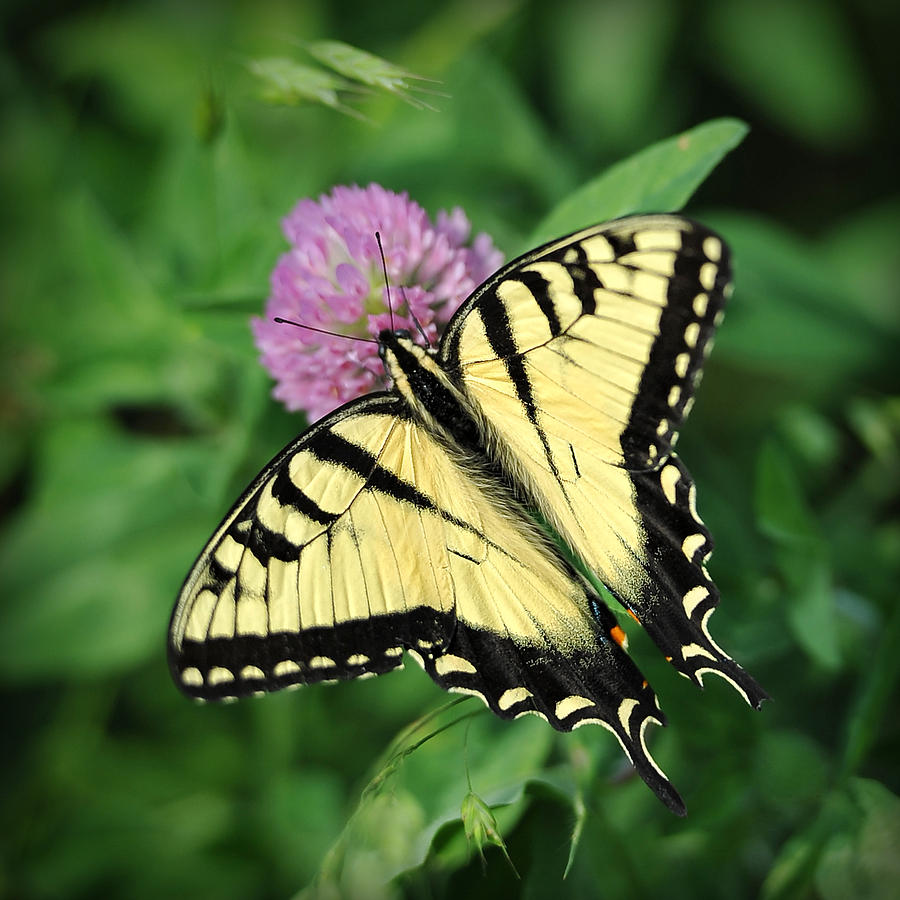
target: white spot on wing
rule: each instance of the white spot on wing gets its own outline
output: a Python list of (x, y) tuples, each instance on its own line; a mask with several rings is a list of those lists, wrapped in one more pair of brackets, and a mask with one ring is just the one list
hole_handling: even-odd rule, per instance
[(213, 667), (209, 672), (207, 676), (207, 683), (212, 686), (233, 681), (234, 679), (233, 673), (229, 670), (223, 667)]
[(684, 540), (682, 546), (682, 550), (684, 554), (689, 561), (693, 561), (697, 550), (707, 541), (703, 534), (697, 533), (687, 536)]
[(639, 705), (637, 700), (632, 698), (626, 698), (621, 703), (618, 709), (617, 714), (620, 723), (626, 734), (630, 734), (630, 728), (629, 726), (630, 718), (635, 708)]
[(240, 675), (241, 679), (263, 679), (265, 676), (263, 671), (259, 667), (252, 665), (247, 665), (241, 670)]
[(498, 707), (503, 710), (506, 710), (520, 702), (525, 700), (532, 696), (532, 693), (524, 687), (509, 688), (501, 695), (498, 701)]
[(679, 469), (675, 466), (670, 464), (663, 467), (660, 476), (660, 481), (663, 492), (668, 502), (674, 505), (676, 501), (676, 485), (681, 475)]
[(189, 667), (184, 670), (181, 675), (182, 682), (186, 685), (193, 686), (201, 686), (203, 683), (203, 677), (201, 672), (195, 667)]
[(701, 266), (699, 274), (699, 280), (704, 289), (708, 291), (714, 287), (718, 268), (714, 263), (708, 262)]
[(700, 326), (697, 322), (693, 322), (686, 327), (684, 335), (686, 344), (690, 348), (695, 348), (700, 332)]
[(690, 362), (690, 354), (684, 352), (677, 355), (675, 362), (675, 369), (676, 373), (680, 378), (684, 378), (686, 376)]
[(689, 488), (688, 500), (689, 510), (692, 517), (698, 524), (703, 524), (698, 514), (696, 504), (696, 487), (692, 482)]
[(717, 237), (710, 235), (703, 241), (703, 252), (706, 257), (713, 262), (718, 262), (721, 257), (722, 249), (721, 241)]
[(557, 719), (562, 720), (578, 710), (595, 705), (593, 701), (587, 698), (575, 695), (571, 695), (558, 702), (556, 706), (555, 712)]
[(454, 654), (446, 654), (437, 658), (434, 665), (435, 670), (437, 674), (442, 676), (451, 673), (473, 674), (477, 671), (475, 667), (469, 660)]
[(699, 656), (705, 657), (711, 659), (715, 659), (714, 655), (704, 648), (699, 645), (694, 643), (695, 644), (689, 644), (682, 647), (682, 657), (686, 660), (692, 657)]
[(273, 669), (273, 674), (278, 677), (295, 673), (300, 671), (300, 668), (298, 664), (292, 660), (283, 660), (275, 665)]
[(693, 308), (695, 315), (699, 318), (703, 318), (706, 314), (708, 306), (708, 295), (705, 293), (700, 293), (695, 296), (693, 303)]
[(690, 618), (699, 604), (709, 596), (709, 590), (704, 586), (698, 585), (688, 591), (683, 597), (682, 602), (686, 616)]

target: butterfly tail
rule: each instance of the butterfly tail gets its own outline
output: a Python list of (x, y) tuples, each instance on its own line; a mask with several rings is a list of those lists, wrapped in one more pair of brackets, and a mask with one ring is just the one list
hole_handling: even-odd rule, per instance
[[(606, 613), (592, 643), (563, 654), (549, 646), (530, 646), (498, 634), (459, 624), (445, 655), (420, 660), (434, 681), (446, 690), (479, 696), (494, 713), (507, 720), (527, 714), (538, 714), (559, 731), (567, 732), (586, 724), (599, 724), (614, 734), (643, 780), (674, 813), (684, 815), (684, 804), (673, 786), (647, 750), (646, 731), (648, 724), (666, 725), (666, 719), (651, 688), (613, 634), (622, 634), (612, 613), (595, 597), (591, 606), (601, 606)], [(478, 659), (478, 668), (468, 663), (468, 659)]]

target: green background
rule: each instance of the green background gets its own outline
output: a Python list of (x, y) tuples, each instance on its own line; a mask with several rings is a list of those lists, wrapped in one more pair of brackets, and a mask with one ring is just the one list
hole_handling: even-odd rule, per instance
[[(2, 321), (0, 325), (0, 672), (3, 700), (0, 895), (12, 897), (289, 897), (320, 875), (307, 897), (892, 897), (900, 882), (897, 678), (900, 667), (900, 365), (900, 195), (896, 176), (898, 11), (880, 2), (532, 2), (476, 0), (431, 4), (320, 1), (291, 3), (5, 3), (2, 10)], [(322, 687), (224, 706), (192, 706), (171, 685), (164, 657), (165, 626), (182, 577), (221, 514), (256, 470), (304, 425), (273, 402), (246, 323), (263, 308), (269, 272), (285, 247), (278, 221), (300, 197), (370, 180), (409, 193), (432, 213), (458, 204), (510, 257), (541, 237), (652, 204), (678, 205), (703, 181), (687, 210), (725, 235), (734, 250), (737, 288), (680, 447), (698, 482), (699, 506), (718, 543), (710, 568), (724, 596), (712, 633), (774, 696), (757, 714), (716, 678), (702, 694), (674, 673), (632, 629), (632, 650), (659, 695), (672, 727), (651, 734), (653, 752), (688, 802), (689, 818), (677, 820), (632, 776), (613, 738), (599, 728), (560, 737), (536, 719), (496, 722), (472, 699), (442, 710), (392, 752), (397, 732), (447, 700), (416, 667), (368, 682)], [(380, 91), (342, 96), (367, 122), (312, 101), (280, 106), (250, 69), (252, 61), (282, 56), (313, 66), (303, 42), (342, 39), (434, 80), (431, 112)], [(589, 185), (607, 167), (661, 140), (719, 117), (739, 117), (698, 133), (710, 142), (709, 154), (686, 173), (670, 149)], [(467, 848), (459, 814), (470, 787), (494, 811), (512, 866), (499, 847)]]

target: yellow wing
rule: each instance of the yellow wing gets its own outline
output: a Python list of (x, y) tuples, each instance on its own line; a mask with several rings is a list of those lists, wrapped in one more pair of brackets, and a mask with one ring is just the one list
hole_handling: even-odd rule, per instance
[(712, 539), (696, 512), (694, 482), (672, 450), (720, 319), (730, 280), (729, 252), (719, 237), (701, 226), (677, 216), (635, 216), (589, 229), (541, 248), (505, 268), (474, 293), (452, 320), (441, 347), (440, 362), (478, 411), (492, 437), (491, 447), (574, 551), (647, 630), (676, 668), (697, 683), (708, 670), (729, 680), (756, 707), (767, 694), (711, 640), (706, 624), (720, 596), (703, 565), (712, 549)]
[(206, 699), (232, 697), (304, 683), (377, 674), (399, 666), (404, 651), (410, 652), (442, 688), (477, 694), (502, 718), (535, 712), (563, 731), (593, 720), (613, 731), (645, 780), (673, 811), (684, 812), (679, 796), (646, 752), (643, 735), (648, 722), (665, 723), (655, 696), (620, 645), (623, 636), (609, 610), (583, 586), (518, 509), (482, 489), (485, 474), (470, 471), (417, 422), (395, 396), (377, 395), (354, 402), (323, 420), (275, 458), (232, 509), (198, 559), (182, 588), (170, 626), (169, 657), (174, 679), (187, 694)]

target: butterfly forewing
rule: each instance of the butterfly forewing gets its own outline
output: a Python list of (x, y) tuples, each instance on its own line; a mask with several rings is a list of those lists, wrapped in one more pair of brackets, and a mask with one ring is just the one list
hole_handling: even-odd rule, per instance
[(756, 706), (766, 695), (710, 638), (706, 624), (719, 596), (703, 565), (712, 547), (711, 537), (697, 514), (693, 481), (672, 450), (720, 317), (730, 279), (728, 248), (713, 232), (677, 216), (641, 216), (590, 229), (536, 251), (501, 271), (474, 294), (450, 324), (442, 348), (442, 360), (490, 428), (496, 453), (579, 557), (644, 626), (679, 671), (698, 682), (703, 672), (713, 671), (727, 678)]

